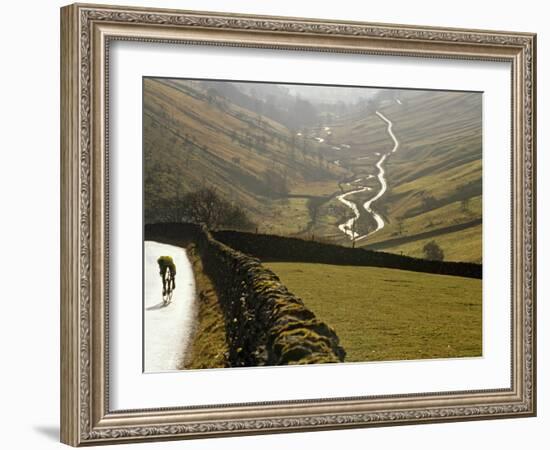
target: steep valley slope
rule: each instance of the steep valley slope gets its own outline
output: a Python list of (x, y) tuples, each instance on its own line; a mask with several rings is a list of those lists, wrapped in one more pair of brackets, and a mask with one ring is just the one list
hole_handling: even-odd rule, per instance
[[(240, 205), (257, 225), (259, 232), (320, 239), (344, 245), (365, 246), (413, 256), (423, 256), (423, 246), (433, 239), (441, 246), (447, 260), (481, 262), (482, 164), (482, 93), (403, 90), (383, 90), (383, 94), (332, 114), (320, 114), (318, 123), (310, 126), (296, 126), (276, 120), (276, 115), (254, 110), (254, 100), (245, 93), (233, 93), (227, 96), (201, 81), (146, 78), (143, 85), (144, 188), (146, 221), (155, 222), (186, 193), (211, 186), (228, 201)], [(385, 165), (388, 188), (386, 193), (371, 207), (384, 218), (385, 226), (372, 235), (373, 219), (363, 210), (356, 226), (368, 237), (354, 243), (337, 226), (350, 217), (351, 211), (336, 197), (357, 188), (357, 178), (366, 179), (366, 189), (349, 197), (360, 208), (379, 188), (375, 166), (381, 155), (389, 152), (393, 144), (384, 121), (377, 115), (377, 110), (393, 122), (393, 131), (400, 142), (399, 150), (387, 158)]]

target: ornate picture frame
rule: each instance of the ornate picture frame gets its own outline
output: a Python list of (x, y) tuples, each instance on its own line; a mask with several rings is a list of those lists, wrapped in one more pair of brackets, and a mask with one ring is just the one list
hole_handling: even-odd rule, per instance
[[(218, 13), (75, 4), (61, 8), (61, 411), (61, 441), (72, 446), (284, 432), (291, 432), (450, 421), (534, 416), (536, 412), (536, 213), (535, 209), (536, 191), (536, 35), (527, 33), (424, 27)], [(472, 61), (503, 61), (511, 64), (511, 148), (512, 162), (511, 249), (511, 331), (510, 384), (508, 388), (301, 400), (128, 410), (114, 410), (110, 407), (109, 372), (109, 214), (109, 69), (110, 45), (116, 41), (130, 41), (246, 48), (415, 57)]]

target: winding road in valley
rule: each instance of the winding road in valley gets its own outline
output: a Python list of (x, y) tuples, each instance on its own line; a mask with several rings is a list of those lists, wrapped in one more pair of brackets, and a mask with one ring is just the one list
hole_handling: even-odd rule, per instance
[[(357, 204), (346, 197), (372, 189), (369, 187), (358, 184), (356, 189), (347, 192), (338, 196), (337, 199), (346, 206), (352, 210), (354, 216), (337, 227), (352, 240), (357, 241), (365, 238), (375, 233), (383, 228), (385, 224), (383, 218), (372, 209), (372, 204), (381, 198), (387, 190), (387, 181), (385, 177), (385, 172), (384, 163), (389, 155), (396, 152), (399, 147), (399, 142), (392, 130), (393, 124), (388, 118), (378, 111), (376, 111), (376, 115), (387, 124), (387, 132), (393, 141), (394, 145), (391, 151), (382, 155), (376, 164), (378, 170), (377, 177), (380, 184), (380, 188), (377, 193), (362, 205), (362, 208), (373, 217), (376, 222), (376, 228), (367, 234), (361, 235), (355, 231), (356, 224), (361, 215), (361, 211)], [(354, 181), (359, 183), (370, 177), (364, 177)], [(357, 160), (365, 159), (365, 157), (361, 157)]]
[(359, 239), (359, 234), (354, 231), (356, 221), (360, 218), (360, 212), (357, 204), (351, 201), (346, 199), (348, 196), (368, 190), (372, 188), (365, 186), (361, 187), (361, 188), (347, 192), (338, 196), (337, 195), (337, 199), (352, 210), (355, 216), (338, 226), (338, 228), (352, 239)]

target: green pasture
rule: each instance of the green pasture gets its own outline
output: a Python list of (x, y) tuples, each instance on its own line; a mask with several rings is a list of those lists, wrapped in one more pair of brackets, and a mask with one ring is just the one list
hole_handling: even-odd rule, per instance
[(264, 264), (276, 273), (290, 290), (302, 299), (317, 316), (334, 328), (347, 352), (346, 362), (402, 360), (441, 358), (472, 357), (482, 356), (482, 280), (422, 273), (394, 269), (316, 264), (275, 262)]

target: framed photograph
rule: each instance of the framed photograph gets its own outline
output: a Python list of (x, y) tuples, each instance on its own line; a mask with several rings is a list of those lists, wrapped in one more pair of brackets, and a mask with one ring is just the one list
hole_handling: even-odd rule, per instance
[(459, 29), (74, 4), (61, 9), (62, 166), (61, 331), (61, 441), (74, 446), (100, 444), (528, 416), (536, 415), (535, 257), (536, 35), (529, 33)]

